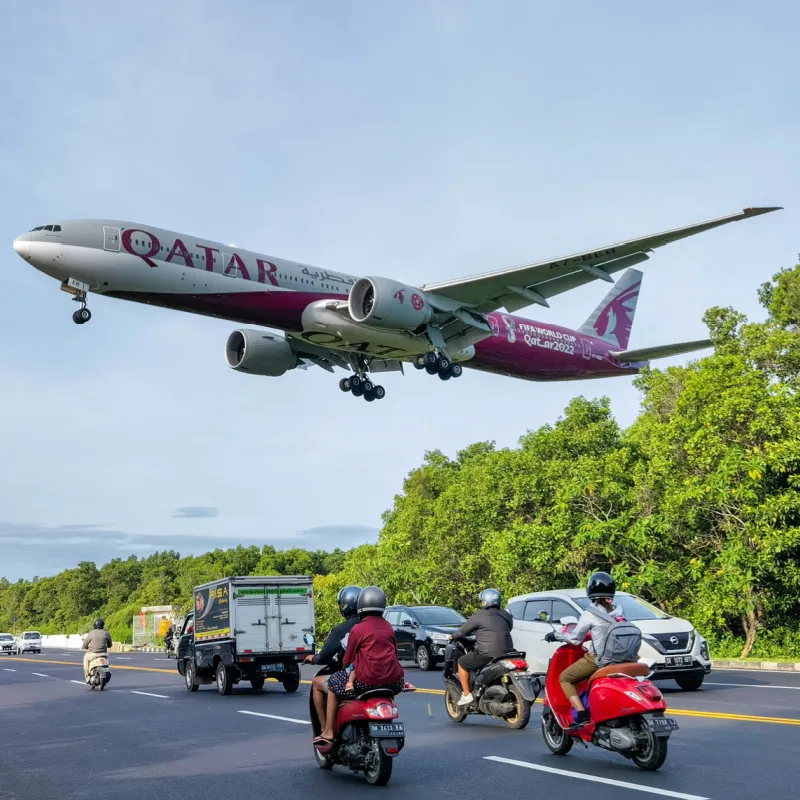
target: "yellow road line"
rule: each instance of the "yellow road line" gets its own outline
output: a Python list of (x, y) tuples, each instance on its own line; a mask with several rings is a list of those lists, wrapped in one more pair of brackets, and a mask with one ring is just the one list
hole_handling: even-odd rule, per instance
[[(671, 715), (737, 721), (741, 721), (800, 726), (800, 719), (752, 715), (745, 715), (729, 713), (669, 708), (667, 713)], [(35, 659), (16, 657), (9, 657), (3, 660), (45, 664), (49, 664), (73, 666), (82, 666), (82, 662)], [(177, 669), (171, 670), (160, 668), (142, 667), (112, 664), (113, 670), (129, 670), (178, 675)], [(414, 693), (444, 695), (446, 691), (439, 689), (417, 688)], [(301, 684), (312, 685), (310, 680), (301, 680)], [(535, 702), (540, 705), (543, 701), (539, 699)]]

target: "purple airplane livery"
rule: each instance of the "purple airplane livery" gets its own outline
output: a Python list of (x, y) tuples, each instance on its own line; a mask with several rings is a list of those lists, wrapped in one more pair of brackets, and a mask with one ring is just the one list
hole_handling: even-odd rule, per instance
[[(711, 346), (709, 339), (640, 349), (627, 349), (643, 274), (633, 267), (647, 260), (655, 248), (719, 226), (779, 209), (763, 207), (563, 257), (417, 287), (385, 277), (356, 277), (138, 223), (110, 220), (72, 220), (40, 225), (14, 240), (14, 251), (36, 268), (57, 280), (79, 305), (72, 318), (80, 325), (92, 318), (86, 302), (89, 292), (264, 327), (236, 329), (227, 339), (226, 357), (229, 367), (249, 374), (278, 377), (289, 370), (317, 365), (331, 372), (337, 367), (352, 373), (340, 380), (340, 389), (371, 401), (385, 397), (385, 390), (371, 378), (377, 373), (403, 370), (404, 362), (444, 380), (461, 376), (464, 367), (535, 381), (574, 380), (634, 374), (652, 359), (690, 352)], [(550, 298), (598, 279), (613, 284), (605, 298), (577, 331), (520, 317), (513, 313), (534, 303), (548, 308)], [(624, 270), (616, 284), (611, 275)]]

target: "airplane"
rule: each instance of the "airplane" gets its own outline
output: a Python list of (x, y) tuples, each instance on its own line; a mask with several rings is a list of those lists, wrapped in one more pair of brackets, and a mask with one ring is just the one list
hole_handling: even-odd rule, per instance
[[(384, 398), (386, 391), (371, 375), (403, 370), (406, 362), (443, 380), (461, 377), (464, 367), (516, 378), (537, 381), (578, 380), (636, 374), (652, 360), (708, 348), (713, 343), (708, 339), (627, 350), (642, 278), (635, 266), (649, 259), (653, 249), (720, 226), (775, 211), (782, 207), (759, 207), (700, 223), (569, 255), (464, 278), (414, 286), (386, 277), (352, 276), (138, 223), (97, 219), (69, 220), (38, 226), (14, 239), (13, 248), (28, 263), (57, 280), (79, 305), (72, 319), (82, 325), (92, 317), (86, 301), (91, 293), (281, 330), (281, 336), (263, 329), (241, 328), (229, 334), (224, 352), (230, 368), (254, 375), (278, 377), (293, 369), (318, 366), (332, 373), (337, 367), (353, 373), (339, 381), (340, 389), (370, 402)], [(534, 303), (548, 308), (551, 298), (595, 280), (613, 283), (603, 301), (577, 330), (515, 316), (515, 312)], [(616, 283), (611, 275), (626, 270)]]

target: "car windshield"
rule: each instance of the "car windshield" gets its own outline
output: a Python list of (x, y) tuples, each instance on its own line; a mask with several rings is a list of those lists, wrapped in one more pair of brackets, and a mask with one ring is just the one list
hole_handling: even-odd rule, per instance
[[(641, 598), (630, 595), (616, 595), (615, 600), (616, 606), (621, 609), (623, 616), (630, 621), (636, 621), (660, 619), (669, 619), (672, 617)], [(574, 600), (583, 610), (590, 606), (591, 602), (587, 597), (581, 598), (574, 598)]]
[(427, 626), (437, 626), (460, 625), (466, 620), (463, 616), (453, 609), (445, 607), (427, 607), (425, 608), (415, 608), (414, 613), (422, 625)]
[(24, 634), (24, 639), (36, 639), (40, 638), (40, 634), (36, 632), (29, 632)]
[(13, 641), (13, 637), (9, 634), (0, 634), (0, 641)]

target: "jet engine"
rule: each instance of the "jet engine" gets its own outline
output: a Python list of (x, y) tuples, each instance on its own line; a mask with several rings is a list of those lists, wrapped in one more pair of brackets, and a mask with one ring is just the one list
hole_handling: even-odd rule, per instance
[(285, 338), (278, 338), (264, 331), (243, 329), (234, 331), (228, 338), (226, 346), (226, 359), (229, 366), (235, 370), (263, 376), (277, 377), (296, 367), (298, 362), (297, 356)]
[(358, 280), (353, 286), (349, 294), (348, 307), (351, 318), (356, 322), (371, 326), (396, 330), (410, 331), (427, 324), (431, 318), (433, 310), (424, 298), (420, 290), (383, 278), (365, 277)]

